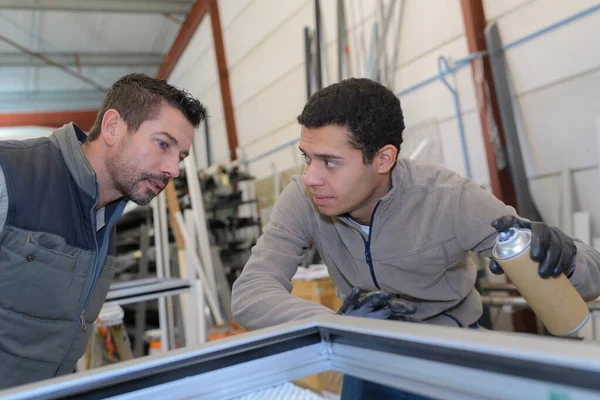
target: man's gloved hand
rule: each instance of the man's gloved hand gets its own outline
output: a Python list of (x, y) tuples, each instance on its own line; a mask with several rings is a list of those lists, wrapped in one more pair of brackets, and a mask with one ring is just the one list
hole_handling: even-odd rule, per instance
[(369, 292), (364, 292), (358, 287), (354, 287), (351, 293), (344, 301), (337, 313), (349, 316), (363, 317), (381, 319), (388, 319), (391, 315), (391, 310), (385, 307), (386, 303), (393, 297), (388, 293), (382, 290)]
[(407, 320), (407, 316), (415, 313), (417, 309), (415, 305), (410, 302), (396, 297), (392, 297), (386, 305), (386, 308), (390, 309), (391, 313), (390, 319), (397, 320)]
[[(492, 226), (499, 232), (505, 231), (512, 227), (530, 229), (532, 234), (530, 255), (533, 260), (539, 263), (539, 275), (544, 278), (549, 277), (556, 277), (563, 273), (570, 277), (575, 267), (575, 258), (577, 249), (573, 240), (559, 229), (555, 227), (550, 227), (542, 222), (527, 222), (510, 215), (507, 215), (496, 219), (492, 222)], [(497, 275), (505, 273), (495, 259), (492, 259), (489, 266), (491, 272)]]
[(404, 315), (412, 314), (416, 312), (416, 307), (407, 301), (394, 297), (390, 294), (382, 290), (367, 292), (363, 291), (358, 287), (354, 287), (350, 295), (344, 301), (337, 313), (342, 315), (382, 319), (387, 319), (391, 317), (395, 319), (403, 319)]

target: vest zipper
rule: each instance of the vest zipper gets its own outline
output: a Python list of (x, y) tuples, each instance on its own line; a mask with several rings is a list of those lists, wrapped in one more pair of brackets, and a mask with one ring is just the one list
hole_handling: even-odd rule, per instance
[(368, 239), (366, 241), (362, 235), (361, 236), (365, 244), (365, 255), (366, 261), (369, 266), (372, 279), (377, 289), (380, 289), (375, 273), (373, 263), (372, 256), (370, 248), (371, 240), (373, 229), (373, 224), (375, 213), (377, 209), (381, 203), (381, 200), (379, 200), (374, 209), (370, 219)]
[(83, 310), (80, 315), (81, 328), (83, 332), (86, 332), (86, 327), (85, 314), (85, 310)]
[[(103, 265), (97, 266), (98, 260), (98, 251), (97, 238), (95, 241), (95, 249), (96, 253), (94, 259), (94, 269), (92, 278), (90, 284), (82, 310), (80, 314), (79, 323), (77, 328), (73, 333), (70, 339), (68, 348), (61, 363), (53, 375), (56, 377), (62, 369), (72, 348), (77, 334), (77, 330), (80, 329), (84, 332), (87, 330), (85, 318), (85, 312), (98, 279)], [(117, 208), (111, 217), (108, 224), (106, 224), (106, 231), (105, 235), (108, 235), (103, 242), (101, 250), (103, 252), (105, 247), (108, 247), (110, 239), (110, 227), (112, 226), (115, 219), (115, 215), (119, 214)], [(95, 206), (91, 211), (92, 227), (96, 236), (95, 210)]]

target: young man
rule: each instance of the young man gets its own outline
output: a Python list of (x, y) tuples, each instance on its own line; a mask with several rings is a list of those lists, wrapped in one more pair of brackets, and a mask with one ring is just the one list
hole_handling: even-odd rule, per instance
[(77, 361), (81, 357), (114, 275), (110, 262), (115, 250), (115, 225), (128, 200), (144, 206), (163, 190), (169, 179), (179, 176), (179, 163), (188, 154), (196, 128), (205, 117), (205, 110), (199, 101), (163, 81), (134, 73), (118, 80), (107, 93), (89, 136), (72, 123), (56, 130), (49, 137), (20, 141), (0, 141), (0, 389), (71, 373)]
[[(462, 327), (474, 326), (482, 314), (480, 295), (475, 289), (476, 267), (468, 262), (468, 251), (474, 251), (489, 257), (498, 231), (513, 225), (528, 225), (533, 231), (533, 253), (540, 262), (540, 275), (553, 277), (566, 272), (581, 295), (588, 300), (600, 295), (600, 254), (580, 242), (576, 243), (559, 230), (540, 223), (531, 223), (518, 219), (515, 211), (470, 180), (441, 167), (397, 158), (405, 126), (399, 100), (392, 92), (380, 84), (364, 79), (349, 79), (328, 87), (313, 95), (298, 118), (301, 128), (300, 150), (306, 159), (305, 177), (295, 177), (280, 195), (266, 227), (241, 275), (234, 284), (232, 306), (236, 320), (246, 327), (254, 329), (333, 312), (321, 305), (291, 295), (291, 280), (311, 243), (315, 244), (342, 298), (346, 298), (341, 314), (388, 319), (393, 313), (411, 321)], [(368, 292), (382, 290), (408, 302), (398, 309), (387, 306), (388, 312), (383, 313), (375, 307), (386, 303), (389, 297), (368, 298), (352, 288)], [(364, 390), (350, 377), (345, 377), (343, 394), (351, 383), (358, 390)], [(493, 261), (491, 267), (496, 274), (503, 272)]]

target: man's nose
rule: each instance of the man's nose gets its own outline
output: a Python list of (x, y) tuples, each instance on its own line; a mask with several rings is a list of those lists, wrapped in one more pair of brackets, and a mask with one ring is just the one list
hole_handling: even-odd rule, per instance
[(179, 164), (180, 162), (179, 157), (169, 157), (163, 164), (163, 165), (161, 173), (165, 174), (166, 175), (170, 178), (176, 178), (180, 175)]
[(316, 163), (313, 162), (307, 166), (306, 172), (304, 176), (304, 184), (309, 187), (318, 186), (323, 185), (323, 180), (319, 169)]

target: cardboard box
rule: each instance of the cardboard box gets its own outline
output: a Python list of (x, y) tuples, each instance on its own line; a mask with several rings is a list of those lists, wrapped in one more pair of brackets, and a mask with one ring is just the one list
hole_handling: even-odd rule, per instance
[[(335, 286), (330, 278), (310, 280), (292, 280), (293, 287), (292, 294), (301, 298), (321, 304), (335, 311), (339, 309), (342, 304), (341, 300), (337, 297)], [(322, 373), (302, 378), (294, 382), (297, 385), (311, 390), (318, 393), (325, 391), (336, 394), (341, 394), (342, 379), (343, 375), (336, 371), (327, 371)]]

